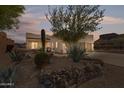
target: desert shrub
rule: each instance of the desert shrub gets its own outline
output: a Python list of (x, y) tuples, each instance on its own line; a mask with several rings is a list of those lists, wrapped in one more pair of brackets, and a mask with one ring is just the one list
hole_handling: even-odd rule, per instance
[(103, 67), (104, 66), (104, 62), (103, 61), (99, 59), (93, 59), (95, 60), (94, 63), (94, 64), (98, 64), (102, 66)]
[(48, 63), (49, 63), (49, 55), (47, 53), (43, 52), (40, 52), (36, 54), (34, 60), (37, 67), (40, 68), (44, 65)]
[(9, 53), (9, 56), (13, 62), (18, 63), (22, 61), (25, 56), (25, 54), (18, 51), (13, 51)]
[(69, 48), (68, 53), (68, 55), (71, 59), (72, 57), (73, 62), (79, 62), (85, 55), (85, 50), (78, 46), (73, 46)]
[(0, 71), (0, 87), (14, 87), (15, 79), (16, 67), (12, 68), (11, 67), (4, 69)]
[(86, 56), (82, 59), (85, 60), (86, 60), (90, 62), (90, 61), (94, 63), (94, 64), (98, 64), (99, 65), (104, 66), (104, 62), (102, 60), (93, 58)]
[[(103, 70), (104, 66), (103, 65), (104, 63), (100, 60), (94, 59), (90, 59), (90, 62), (87, 63), (87, 62), (83, 65), (85, 65), (84, 69), (84, 73), (87, 80), (94, 78), (103, 74)], [(102, 62), (102, 66), (101, 64)]]

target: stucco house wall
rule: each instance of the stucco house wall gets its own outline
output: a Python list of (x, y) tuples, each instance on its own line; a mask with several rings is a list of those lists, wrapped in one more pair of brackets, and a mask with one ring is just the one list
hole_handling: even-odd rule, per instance
[[(67, 48), (64, 42), (63, 41), (56, 38), (55, 37), (46, 35), (46, 39), (47, 37), (46, 42), (46, 48), (49, 47), (55, 51), (55, 52), (60, 53), (66, 53)], [(27, 49), (38, 49), (42, 47), (41, 44), (40, 35), (36, 35), (31, 33), (26, 33), (26, 43)], [(80, 40), (79, 43), (80, 44), (82, 48), (86, 49), (86, 51), (93, 51), (94, 50), (93, 45), (94, 41), (93, 43), (94, 39), (93, 41), (93, 35), (89, 35), (87, 36), (83, 39)], [(32, 47), (35, 46), (33, 43), (37, 43), (36, 46), (36, 48)]]

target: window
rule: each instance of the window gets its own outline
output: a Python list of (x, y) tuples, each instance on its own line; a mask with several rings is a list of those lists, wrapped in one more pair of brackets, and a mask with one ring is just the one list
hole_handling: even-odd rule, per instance
[(63, 42), (63, 49), (66, 49), (66, 46)]
[(50, 42), (47, 42), (46, 45), (46, 47), (50, 47)]
[(54, 47), (53, 42), (51, 43), (52, 49)]
[(62, 50), (64, 51), (61, 52), (66, 53), (67, 53), (67, 48), (65, 44), (63, 42), (62, 46)]
[(56, 49), (58, 46), (58, 42), (56, 42)]
[(38, 47), (38, 42), (31, 42), (31, 49), (37, 49)]

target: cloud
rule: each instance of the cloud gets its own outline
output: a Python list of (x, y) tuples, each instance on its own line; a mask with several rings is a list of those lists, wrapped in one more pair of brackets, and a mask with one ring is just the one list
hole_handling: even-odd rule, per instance
[(19, 18), (20, 20), (20, 29), (23, 25), (23, 27), (27, 27), (28, 29), (28, 27), (32, 28), (37, 26), (41, 23), (47, 20), (45, 18), (44, 16), (38, 17), (34, 17), (33, 14), (27, 13), (29, 14), (24, 14), (23, 16)]
[[(16, 31), (20, 32), (24, 31), (22, 32), (27, 32), (39, 34), (39, 33), (41, 29), (41, 25), (40, 27), (41, 23), (43, 25), (47, 23), (48, 22), (45, 16), (41, 16), (37, 17), (32, 15), (34, 14), (27, 14), (23, 15), (20, 19), (20, 23), (19, 27), (21, 27)], [(49, 34), (50, 31), (45, 31)]]
[(124, 19), (115, 17), (109, 16), (105, 16), (103, 19), (102, 25), (103, 24), (111, 24), (109, 25), (116, 24), (124, 24)]
[(5, 32), (7, 33), (7, 37), (12, 39), (16, 42), (20, 42), (21, 43), (25, 42), (25, 33), (12, 31), (13, 32)]
[[(26, 37), (25, 35), (26, 33), (27, 32), (36, 34), (40, 34), (40, 32), (41, 28), (39, 27), (42, 23), (43, 24), (47, 22), (47, 20), (45, 16), (40, 16), (36, 17), (33, 13), (27, 13), (23, 14), (19, 19), (20, 21), (19, 25), (19, 29), (18, 29), (14, 32), (10, 32), (8, 33), (8, 37), (13, 39), (17, 42), (25, 42), (26, 40), (25, 41)], [(48, 31), (45, 32), (50, 35), (52, 34), (52, 32)]]

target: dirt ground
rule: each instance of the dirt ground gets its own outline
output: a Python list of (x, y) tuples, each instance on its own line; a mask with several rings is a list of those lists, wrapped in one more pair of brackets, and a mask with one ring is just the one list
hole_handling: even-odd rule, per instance
[(5, 68), (10, 66), (11, 64), (11, 60), (8, 56), (8, 55), (4, 53), (0, 53), (0, 70), (5, 69)]
[[(113, 65), (105, 64), (104, 71), (104, 75), (95, 79), (91, 80), (80, 85), (81, 88), (86, 87), (92, 88), (93, 87), (103, 87), (101, 88), (108, 87), (106, 88), (113, 87), (124, 87), (124, 67), (115, 66)], [(33, 61), (33, 57), (32, 59), (25, 60), (25, 61), (18, 65), (16, 81), (16, 87), (29, 88), (34, 88), (39, 87), (38, 84), (38, 80), (37, 76), (39, 75), (39, 69), (38, 71), (35, 67), (35, 65)], [(81, 63), (77, 64), (69, 61), (71, 61), (71, 59), (68, 59), (64, 57), (54, 57), (51, 59), (51, 63), (46, 67), (43, 69), (54, 70), (58, 70), (63, 68), (66, 67), (73, 65), (80, 66), (80, 67), (84, 65)]]
[(34, 65), (33, 59), (29, 59), (27, 60), (26, 60), (22, 62), (18, 65), (17, 65), (16, 80), (15, 86), (18, 88), (37, 88), (38, 86), (38, 81), (37, 76), (39, 73), (39, 69), (38, 71), (35, 67), (35, 63)]
[[(33, 57), (32, 59), (29, 59), (24, 61), (19, 64), (17, 68), (16, 83), (16, 87), (38, 87), (38, 78), (37, 78), (40, 72), (40, 70), (36, 69), (35, 65), (33, 61)], [(47, 66), (42, 69), (50, 72), (51, 71), (55, 71), (60, 70), (64, 68), (68, 68), (68, 67), (76, 65), (75, 66), (81, 67), (83, 66), (83, 62), (78, 63), (80, 64), (72, 62), (71, 59), (69, 59), (65, 57), (52, 57), (50, 62)]]
[(115, 66), (113, 65), (105, 64), (104, 73), (105, 74), (101, 77), (96, 78), (85, 83), (80, 86), (82, 88), (124, 88), (124, 67)]

